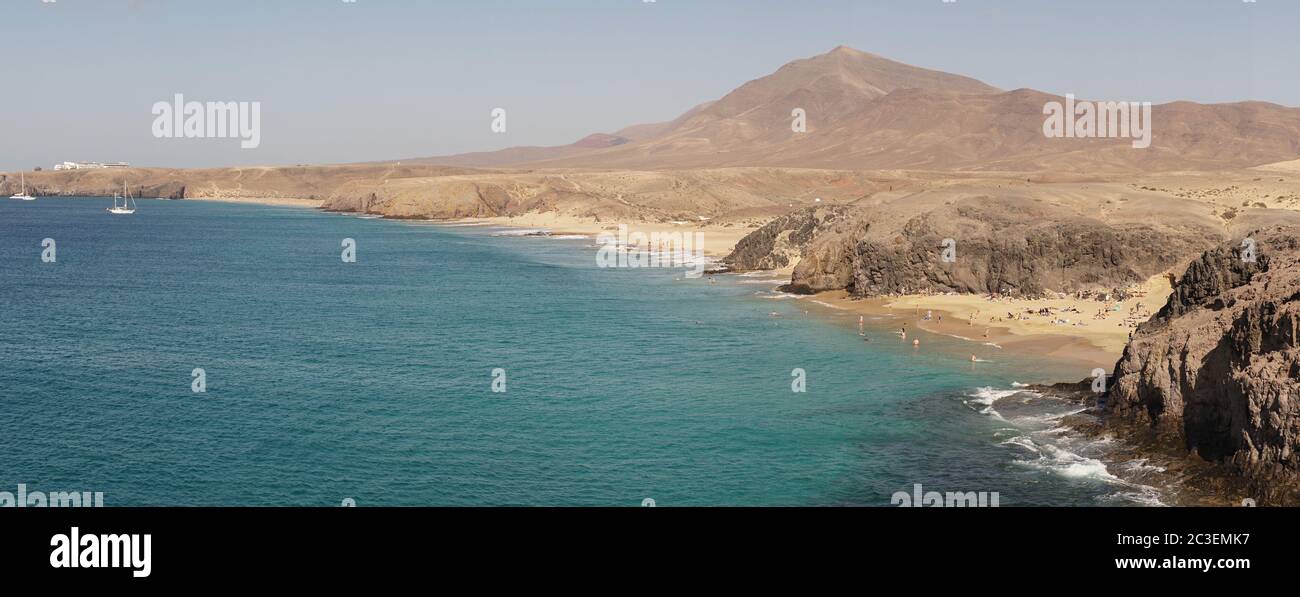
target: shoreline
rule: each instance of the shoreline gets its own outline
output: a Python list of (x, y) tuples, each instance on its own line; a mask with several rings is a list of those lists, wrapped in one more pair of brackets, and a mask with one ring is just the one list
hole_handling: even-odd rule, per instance
[[(853, 298), (843, 289), (812, 294), (813, 303), (862, 315), (894, 317), (902, 326), (969, 342), (974, 355), (991, 349), (1007, 355), (1044, 357), (1061, 363), (1080, 366), (1082, 380), (1096, 367), (1110, 372), (1124, 351), (1132, 325), (1122, 323), (1124, 312), (1105, 311), (1107, 318), (1088, 320), (1089, 310), (1100, 311), (1103, 303), (1083, 299), (1067, 298), (994, 300), (976, 295), (907, 295), (895, 297)], [(623, 223), (633, 232), (703, 233), (705, 255), (716, 260), (731, 253), (737, 242), (755, 229), (691, 223), (609, 222), (550, 213), (530, 213), (525, 215), (423, 220), (431, 223), (453, 226), (494, 226), (518, 230), (546, 230), (551, 236), (596, 236), (615, 231)], [(251, 198), (195, 197), (182, 200), (320, 208), (324, 201), (293, 198)], [(1137, 321), (1144, 321), (1172, 292), (1164, 276), (1155, 276), (1141, 286), (1146, 314)], [(1059, 325), (1044, 321), (1005, 318), (1009, 312), (1027, 317), (1025, 311), (1049, 308), (1056, 314), (1062, 309), (1076, 309), (1068, 313), (1082, 325)], [(774, 278), (789, 277), (794, 267), (763, 271)], [(924, 320), (927, 311), (935, 317)], [(365, 212), (337, 212), (361, 215)], [(1078, 380), (1042, 380), (1046, 382)]]
[[(1078, 298), (1016, 299), (993, 300), (977, 295), (907, 295), (895, 297), (853, 298), (844, 290), (822, 292), (809, 296), (814, 305), (820, 303), (834, 309), (875, 317), (883, 316), (896, 318), (901, 326), (970, 342), (973, 357), (994, 349), (997, 354), (1043, 358), (1080, 368), (1079, 378), (1070, 380), (1040, 380), (1045, 383), (1085, 379), (1095, 367), (1111, 372), (1128, 342), (1128, 333), (1164, 303), (1171, 289), (1162, 274), (1139, 286), (1143, 297), (1120, 304), (1119, 311), (1107, 310), (1112, 304)], [(544, 229), (554, 236), (596, 236), (617, 229), (618, 224), (549, 213), (533, 213), (525, 215), (433, 221), (450, 225), (485, 225), (522, 230)], [(705, 236), (705, 256), (716, 259), (730, 254), (736, 243), (754, 229), (703, 225), (627, 222), (630, 231), (653, 232), (702, 232)], [(1136, 302), (1143, 303), (1144, 315), (1126, 326), (1125, 319)], [(783, 277), (788, 281), (794, 266), (764, 272), (774, 278)], [(1072, 324), (1051, 324), (1063, 311), (1073, 309), (1065, 314)], [(1047, 307), (1054, 314), (1049, 317), (1026, 314)], [(1005, 316), (1010, 312), (1030, 319), (1010, 319)], [(923, 318), (928, 310), (934, 317), (928, 321)]]
[(296, 198), (254, 198), (232, 197), (185, 197), (177, 201), (191, 201), (214, 202), (241, 204), (251, 204), (290, 207), (298, 207), (320, 209), (325, 201), (319, 200)]
[(1131, 424), (1109, 425), (1093, 411), (1097, 404), (1085, 381), (1077, 384), (1029, 385), (1022, 389), (1046, 398), (1060, 400), (1082, 406), (1085, 410), (1062, 418), (1059, 423), (1084, 439), (1107, 444), (1100, 461), (1106, 466), (1106, 471), (1124, 484), (1137, 488), (1144, 486), (1156, 489), (1160, 497), (1160, 505), (1182, 507), (1223, 507), (1240, 505), (1242, 498), (1248, 497), (1244, 481), (1222, 464), (1206, 461), (1161, 437), (1150, 428)]
[[(1129, 340), (1129, 331), (1164, 305), (1172, 289), (1164, 275), (1156, 275), (1137, 287), (1132, 298), (1102, 301), (1089, 298), (995, 299), (977, 295), (912, 295), (858, 299), (841, 290), (804, 296), (811, 311), (823, 311), (822, 316), (830, 320), (832, 312), (891, 318), (901, 326), (969, 342), (973, 356), (1033, 357), (1080, 369), (1077, 377), (1067, 380), (1045, 379), (1000, 390), (1012, 395), (1022, 391), (1087, 407), (1086, 398), (1077, 398), (1054, 391), (1053, 384), (1076, 384), (1089, 377), (1095, 367), (1111, 373)], [(1079, 461), (1072, 466), (1100, 465), (1104, 473), (1099, 477), (1137, 506), (1232, 506), (1237, 481), (1210, 463), (1159, 448), (1130, 435), (1107, 429), (1082, 412), (1064, 416), (1059, 425), (1070, 429), (1073, 437), (1106, 445), (1100, 454), (1085, 455), (1071, 445), (1054, 445), (1055, 450)], [(497, 217), (434, 221), (453, 226), (494, 226), (519, 230), (544, 229), (554, 236), (581, 235), (593, 238), (617, 223), (575, 222), (559, 217)], [(632, 223), (631, 230), (710, 231), (710, 227)], [(793, 267), (745, 273), (771, 280), (774, 288), (791, 277)], [(735, 242), (723, 245), (706, 243), (706, 253), (714, 258), (730, 253)], [(751, 230), (720, 230), (725, 233), (747, 235)], [(1033, 435), (1032, 429), (1020, 429), (1020, 433)], [(1047, 315), (1038, 315), (1037, 310), (1047, 308)], [(927, 310), (933, 317), (925, 320)]]
[(515, 216), (499, 216), (483, 218), (465, 218), (429, 221), (451, 225), (489, 225), (522, 230), (544, 229), (554, 236), (587, 236), (593, 239), (602, 234), (616, 234), (620, 225), (626, 225), (630, 233), (640, 232), (648, 235), (654, 232), (672, 234), (702, 233), (704, 241), (703, 251), (706, 256), (716, 259), (729, 255), (739, 241), (757, 228), (686, 223), (667, 223), (632, 221), (614, 221), (604, 222), (594, 218), (584, 218), (548, 213), (534, 213)]
[[(840, 290), (805, 296), (814, 309), (892, 318), (901, 326), (969, 342), (972, 354), (1041, 358), (1079, 368), (1080, 374), (1073, 380), (1039, 380), (1044, 384), (1085, 379), (1094, 367), (1111, 371), (1127, 343), (1127, 329), (1112, 316), (1109, 326), (1066, 326), (1043, 321), (988, 321), (989, 313), (1030, 310), (1039, 307), (1078, 309), (1070, 317), (1088, 316), (1086, 304), (1098, 310), (1103, 303), (1073, 298), (996, 300), (976, 295), (912, 295), (858, 299)], [(1138, 488), (1157, 479), (1162, 481), (1151, 486), (1166, 502), (1158, 505), (1226, 505), (1207, 492), (1201, 478), (1212, 476), (1195, 460), (1175, 458), (1123, 437), (1121, 444), (1112, 448), (1099, 461), (1113, 477)], [(616, 231), (620, 222), (604, 222), (547, 214), (530, 214), (526, 216), (421, 220), (435, 225), (460, 226), (487, 226), (518, 230), (544, 230), (553, 236), (585, 236), (594, 240), (597, 235)], [(753, 229), (692, 224), (625, 222), (631, 232), (700, 232), (705, 234), (705, 255), (717, 259), (730, 253), (739, 239), (749, 234)], [(306, 207), (320, 207), (320, 202), (290, 199), (191, 198), (202, 201)], [(1062, 422), (1082, 436), (1095, 439), (1106, 435), (1106, 430), (1092, 427), (1076, 414)], [(1157, 307), (1164, 304), (1168, 290), (1160, 290), (1158, 276), (1148, 281), (1142, 301)], [(789, 280), (793, 267), (760, 272), (776, 285)], [(336, 212), (359, 216), (372, 215), (383, 219), (408, 220), (358, 212)], [(1022, 389), (1053, 396), (1032, 384)], [(1138, 464), (1139, 474), (1128, 470), (1130, 463)], [(927, 320), (922, 317), (928, 311), (937, 317)], [(970, 319), (979, 313), (984, 319)]]
[[(899, 328), (906, 327), (909, 331), (918, 329), (924, 332), (968, 342), (972, 356), (983, 359), (991, 355), (1044, 358), (1061, 364), (1079, 367), (1080, 373), (1075, 380), (1039, 380), (1041, 384), (1084, 379), (1095, 368), (1102, 368), (1109, 372), (1119, 359), (1122, 350), (1112, 351), (1091, 341), (1087, 338), (1062, 331), (1054, 333), (1020, 333), (1007, 326), (968, 326), (955, 311), (937, 308), (929, 309), (936, 317), (928, 322), (915, 315), (914, 308), (896, 305), (897, 298), (854, 299), (845, 290), (824, 292), (808, 296), (814, 303), (824, 305), (828, 308), (871, 317), (889, 317), (895, 320)], [(938, 321), (940, 314), (945, 319), (941, 325)]]
[(895, 317), (903, 326), (970, 342), (973, 356), (992, 348), (1001, 354), (1042, 357), (1080, 367), (1080, 375), (1074, 380), (1042, 380), (1046, 382), (1071, 382), (1088, 377), (1095, 367), (1111, 372), (1128, 342), (1130, 332), (1163, 304), (1172, 290), (1162, 274), (1139, 286), (1140, 295), (1124, 301), (1099, 301), (1079, 298), (995, 299), (977, 295), (907, 295), (895, 297), (854, 298), (844, 290), (821, 292), (810, 297), (834, 308), (863, 315)]
[[(251, 204), (273, 206), (298, 207), (319, 209), (325, 204), (323, 200), (295, 198), (211, 197), (187, 197), (178, 199), (163, 197), (131, 197), (135, 200), (152, 200), (190, 202), (215, 202), (239, 204)], [(37, 196), (37, 200), (46, 198), (55, 199), (111, 199), (112, 195), (43, 195)]]

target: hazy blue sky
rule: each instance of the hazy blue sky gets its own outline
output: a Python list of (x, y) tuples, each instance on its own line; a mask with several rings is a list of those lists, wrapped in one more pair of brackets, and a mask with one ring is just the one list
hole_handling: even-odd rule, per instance
[[(1300, 0), (1095, 0), (1084, 2), (1045, 0), (680, 0), (382, 0), (61, 0), (0, 0), (4, 39), (0, 60), (0, 169), (32, 168), (65, 160), (128, 161), (135, 165), (196, 166), (349, 162), (427, 156), (521, 145), (564, 144), (593, 132), (609, 132), (631, 124), (671, 119), (691, 106), (717, 97), (794, 59), (816, 55), (843, 44), (912, 64), (974, 77), (1006, 89), (1024, 87), (1084, 97), (1162, 102), (1177, 99), (1217, 102), (1257, 99), (1300, 107)], [(256, 150), (240, 150), (238, 140), (154, 139), (152, 105), (179, 93), (199, 101), (241, 100), (262, 102), (262, 144)], [(508, 109), (508, 133), (492, 134), (489, 113), (495, 106)]]

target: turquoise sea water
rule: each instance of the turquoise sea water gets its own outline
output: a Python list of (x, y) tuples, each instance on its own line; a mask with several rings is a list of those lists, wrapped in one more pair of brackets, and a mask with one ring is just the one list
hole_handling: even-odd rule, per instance
[[(103, 491), (106, 505), (338, 505), (345, 497), (365, 505), (639, 505), (648, 497), (660, 505), (888, 505), (895, 491), (997, 491), (1002, 505), (1122, 505), (1151, 499), (1150, 491), (1118, 482), (1094, 456), (1101, 448), (1063, 436), (1052, 421), (1064, 409), (1011, 391), (1011, 382), (1077, 380), (1088, 375), (1066, 365), (1001, 358), (993, 347), (923, 334), (919, 351), (893, 337), (894, 321), (869, 321), (867, 343), (858, 336), (855, 315), (837, 315), (772, 291), (772, 283), (749, 276), (684, 281), (681, 269), (597, 269), (593, 240), (504, 236), (501, 230), (370, 219), (303, 209), (143, 199), (134, 217), (106, 215), (107, 199), (45, 199), (0, 204), (0, 490)], [(357, 263), (340, 260), (344, 237), (357, 240)], [(790, 391), (794, 368), (807, 370), (807, 393)], [(57, 263), (40, 261), (45, 237), (57, 242)], [(207, 393), (190, 390), (195, 367), (206, 370)], [(494, 368), (506, 370), (506, 393), (492, 392)], [(972, 351), (992, 362), (969, 364)]]

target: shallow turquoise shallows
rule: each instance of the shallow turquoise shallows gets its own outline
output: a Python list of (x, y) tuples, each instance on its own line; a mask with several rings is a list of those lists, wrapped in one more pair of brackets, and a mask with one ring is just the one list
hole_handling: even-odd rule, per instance
[[(105, 505), (338, 505), (349, 497), (359, 505), (640, 505), (648, 497), (660, 505), (890, 505), (892, 494), (921, 484), (926, 491), (998, 492), (1001, 506), (1133, 503), (1143, 492), (1115, 480), (1085, 442), (1049, 441), (1061, 411), (1013, 396), (1012, 382), (1082, 380), (1089, 372), (1048, 363), (1000, 358), (995, 347), (923, 334), (921, 350), (889, 333), (897, 321), (869, 320), (864, 343), (855, 318), (772, 292), (772, 283), (753, 277), (684, 280), (682, 269), (598, 269), (592, 240), (507, 236), (501, 230), (370, 219), (304, 209), (143, 199), (135, 216), (109, 216), (107, 198), (0, 202), (0, 491), (103, 491)], [(790, 391), (795, 368), (806, 370), (807, 392)], [(42, 263), (42, 240), (55, 239), (56, 263)], [(356, 239), (356, 263), (341, 260), (344, 238)], [(206, 393), (192, 391), (193, 370), (205, 371)], [(505, 393), (491, 391), (496, 368), (505, 370)], [(971, 364), (972, 345), (990, 362)]]

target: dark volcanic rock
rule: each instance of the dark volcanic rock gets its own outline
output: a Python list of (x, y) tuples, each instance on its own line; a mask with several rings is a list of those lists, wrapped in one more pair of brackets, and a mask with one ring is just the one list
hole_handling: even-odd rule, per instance
[(822, 206), (802, 209), (775, 219), (739, 241), (732, 253), (722, 260), (735, 272), (778, 269), (788, 266), (800, 256), (805, 246), (817, 235), (843, 218), (849, 208), (840, 206)]
[(1165, 320), (1183, 314), (1195, 308), (1206, 306), (1211, 299), (1217, 299), (1225, 292), (1249, 283), (1255, 273), (1268, 269), (1270, 254), (1257, 255), (1253, 262), (1244, 260), (1240, 246), (1228, 247), (1218, 247), (1206, 252), (1198, 259), (1192, 262), (1176, 286), (1170, 299), (1157, 315), (1156, 319)]
[(1110, 395), (1109, 423), (1114, 427), (1137, 426), (1182, 443), (1186, 450), (1212, 462), (1226, 463), (1244, 477), (1251, 495), (1262, 503), (1300, 504), (1300, 342), (1300, 242), (1295, 228), (1278, 228), (1253, 235), (1259, 255), (1254, 263), (1242, 260), (1240, 241), (1207, 252), (1187, 269), (1165, 308), (1138, 329), (1117, 365)]
[(1148, 224), (1107, 222), (1071, 211), (1012, 198), (977, 197), (952, 202), (914, 215), (901, 222), (892, 221), (890, 215), (864, 214), (858, 227), (847, 223), (839, 228), (862, 231), (855, 234), (825, 234), (807, 247), (790, 283), (817, 291), (847, 288), (857, 296), (939, 293), (964, 293), (1039, 296), (1051, 291), (1068, 292), (1083, 289), (1114, 289), (1137, 283), (1179, 264), (1212, 244), (1213, 233), (1177, 232)]

